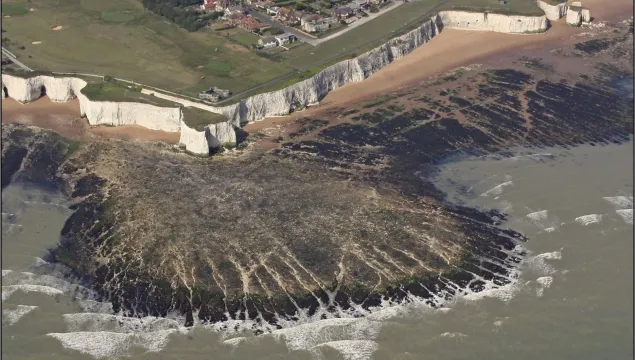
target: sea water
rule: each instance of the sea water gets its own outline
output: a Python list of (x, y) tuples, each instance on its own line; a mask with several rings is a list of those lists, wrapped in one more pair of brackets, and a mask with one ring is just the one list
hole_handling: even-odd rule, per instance
[(519, 282), (510, 291), (474, 296), (456, 301), (443, 310), (432, 310), (420, 304), (389, 308), (363, 318), (323, 320), (258, 336), (247, 333), (230, 333), (199, 326), (186, 330), (178, 319), (127, 319), (112, 315), (109, 304), (91, 300), (88, 292), (62, 277), (62, 272), (41, 260), (46, 249), (56, 243), (64, 221), (70, 213), (62, 196), (12, 184), (3, 192), (2, 239), (3, 299), (2, 356), (8, 359), (46, 358), (61, 359), (128, 358), (135, 359), (503, 359), (633, 359), (633, 146), (631, 142), (623, 145), (583, 146), (572, 149), (515, 149), (506, 154), (458, 159), (421, 172), (447, 194), (447, 201), (486, 209), (497, 208), (509, 215), (504, 225), (525, 234), (529, 239), (525, 246), (529, 254), (522, 268)]

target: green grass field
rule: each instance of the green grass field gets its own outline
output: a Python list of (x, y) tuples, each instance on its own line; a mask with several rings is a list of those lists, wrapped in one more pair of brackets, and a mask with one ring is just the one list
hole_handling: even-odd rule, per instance
[[(194, 96), (201, 90), (214, 86), (229, 89), (234, 92), (242, 91), (292, 71), (287, 66), (261, 57), (245, 48), (209, 31), (189, 33), (159, 17), (145, 12), (139, 0), (2, 0), (3, 14), (7, 8), (15, 12), (19, 9), (32, 7), (36, 10), (22, 16), (2, 19), (2, 25), (6, 31), (2, 36), (11, 40), (8, 48), (30, 67), (45, 70), (106, 74)], [(219, 73), (219, 67), (213, 64), (230, 64), (229, 72), (226, 65)], [(50, 30), (57, 25), (63, 26), (57, 31)], [(32, 45), (32, 41), (42, 41), (37, 45)], [(19, 50), (22, 45), (26, 50)]]
[[(452, 0), (445, 4), (440, 8), (443, 10), (456, 10), (479, 11), (479, 12), (488, 11), (493, 13), (512, 14), (531, 16), (540, 16), (545, 14), (536, 4), (535, 1), (529, 0), (508, 0), (507, 4), (500, 4), (499, 0)], [(551, 2), (555, 0), (547, 0)]]
[(24, 15), (29, 13), (29, 11), (27, 7), (21, 4), (14, 4), (3, 2), (1, 6), (1, 11), (3, 16), (15, 16)]
[[(221, 104), (229, 104), (254, 94), (275, 90), (307, 78), (334, 63), (362, 53), (380, 45), (389, 39), (413, 29), (433, 14), (423, 15), (439, 4), (439, 0), (419, 0), (404, 4), (327, 42), (314, 47), (308, 44), (296, 45), (289, 51), (281, 52), (273, 56), (260, 56), (248, 47), (257, 42), (258, 37), (241, 29), (228, 29), (221, 32), (205, 29), (191, 34), (164, 19), (146, 12), (138, 0), (2, 0), (3, 12), (23, 15), (3, 19), (4, 37), (10, 39), (8, 48), (29, 66), (34, 69), (102, 74), (118, 77), (196, 97), (198, 92), (213, 86), (230, 90), (239, 95)], [(502, 6), (498, 0), (451, 0), (436, 9), (464, 9), (532, 15), (542, 15), (533, 0), (511, 0)], [(63, 26), (60, 31), (51, 30), (56, 25)], [(35, 46), (33, 41), (42, 41)], [(36, 10), (29, 12), (30, 6)]]
[(228, 119), (224, 115), (212, 113), (211, 112), (192, 107), (183, 107), (182, 110), (183, 116), (183, 120), (188, 127), (192, 128), (198, 131), (203, 131), (205, 126), (210, 124), (214, 124), (227, 121)]

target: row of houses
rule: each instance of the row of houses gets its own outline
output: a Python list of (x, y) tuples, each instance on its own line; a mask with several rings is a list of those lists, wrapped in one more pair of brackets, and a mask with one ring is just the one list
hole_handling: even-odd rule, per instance
[(225, 17), (226, 19), (225, 24), (229, 26), (233, 26), (242, 28), (248, 31), (260, 30), (264, 30), (270, 27), (270, 25), (261, 22), (249, 15), (245, 15), (244, 13), (235, 13)]
[(361, 12), (370, 8), (371, 6), (380, 4), (386, 0), (353, 0), (345, 6), (338, 7), (331, 10), (331, 16), (323, 16), (319, 14), (306, 14), (300, 11), (284, 7), (268, 6), (273, 3), (269, 1), (261, 1), (255, 5), (266, 10), (268, 14), (274, 15), (277, 20), (291, 26), (299, 26), (305, 31), (310, 33), (321, 32), (330, 28), (332, 24), (338, 21), (343, 21), (349, 24), (357, 20), (356, 15), (361, 16)]

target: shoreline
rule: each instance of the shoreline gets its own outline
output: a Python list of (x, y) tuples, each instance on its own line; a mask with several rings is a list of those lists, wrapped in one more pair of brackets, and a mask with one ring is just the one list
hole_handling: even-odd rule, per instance
[(22, 104), (10, 98), (2, 99), (2, 124), (19, 124), (51, 130), (65, 137), (73, 140), (88, 141), (119, 140), (158, 141), (170, 144), (179, 144), (179, 132), (169, 132), (149, 129), (138, 125), (106, 126), (101, 125), (91, 126), (86, 119), (80, 116), (79, 102), (78, 98), (65, 102), (53, 102), (46, 96), (26, 104)]
[[(454, 69), (482, 62), (489, 62), (499, 56), (534, 49), (543, 51), (546, 45), (553, 49), (560, 48), (575, 42), (576, 35), (589, 32), (589, 28), (577, 28), (567, 25), (564, 17), (556, 21), (551, 21), (551, 26), (545, 33), (524, 36), (488, 31), (477, 31), (462, 29), (445, 29), (423, 46), (417, 48), (404, 57), (393, 62), (360, 82), (351, 82), (331, 91), (321, 100), (319, 105), (287, 115), (268, 117), (260, 121), (250, 122), (243, 126), (243, 130), (251, 132), (273, 124), (278, 125), (304, 117), (317, 116), (339, 107), (345, 107), (384, 93), (396, 91), (400, 89), (443, 74)], [(622, 21), (633, 15), (633, 3), (624, 0), (608, 3), (602, 0), (584, 1), (584, 6), (589, 8), (594, 16), (592, 24)]]

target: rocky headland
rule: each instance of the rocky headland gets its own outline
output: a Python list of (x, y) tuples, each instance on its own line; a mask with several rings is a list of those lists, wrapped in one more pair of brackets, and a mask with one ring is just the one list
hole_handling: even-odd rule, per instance
[[(500, 212), (471, 209), (448, 203), (426, 176), (434, 165), (457, 155), (500, 153), (513, 146), (570, 146), (629, 141), (633, 133), (633, 100), (614, 89), (613, 80), (633, 77), (632, 24), (549, 54), (548, 58), (522, 57), (508, 67), (459, 70), (418, 86), (401, 89), (347, 109), (329, 108), (311, 118), (298, 119), (274, 135), (263, 131), (239, 134), (238, 141), (248, 145), (246, 149), (207, 159), (187, 156), (166, 145), (117, 141), (78, 144), (39, 128), (3, 125), (2, 140), (3, 187), (11, 181), (59, 188), (72, 199), (74, 213), (65, 224), (58, 247), (50, 250), (49, 259), (70, 267), (78, 278), (125, 314), (164, 316), (173, 311), (185, 314), (188, 326), (197, 321), (228, 324), (230, 319), (246, 320), (260, 331), (294, 321), (337, 316), (362, 316), (377, 306), (423, 299), (432, 307), (459, 295), (501, 287), (517, 281), (517, 271), (524, 258), (522, 234), (500, 227), (506, 216)], [(259, 151), (260, 143), (275, 143), (273, 151)]]

